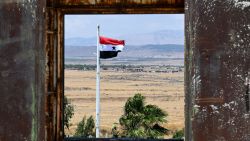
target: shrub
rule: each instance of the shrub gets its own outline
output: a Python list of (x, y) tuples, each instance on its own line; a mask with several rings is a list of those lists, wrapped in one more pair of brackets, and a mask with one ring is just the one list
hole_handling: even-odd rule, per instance
[(64, 106), (63, 104), (64, 112), (64, 128), (67, 129), (65, 128), (69, 129), (70, 125), (70, 119), (73, 117), (74, 113), (74, 109), (73, 105), (69, 102), (66, 96), (64, 96)]
[(95, 136), (95, 123), (93, 117), (94, 116), (90, 116), (86, 121), (86, 116), (84, 116), (82, 120), (82, 121), (79, 122), (77, 126), (76, 133), (75, 131), (75, 136), (88, 137)]
[(182, 130), (178, 130), (174, 133), (172, 138), (177, 139), (183, 139), (184, 137), (184, 129), (180, 129)]

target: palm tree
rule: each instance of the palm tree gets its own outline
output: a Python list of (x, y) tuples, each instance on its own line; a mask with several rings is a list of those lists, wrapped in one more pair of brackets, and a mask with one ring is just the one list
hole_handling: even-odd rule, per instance
[(129, 137), (144, 138), (158, 138), (162, 137), (166, 134), (168, 130), (160, 125), (167, 122), (165, 118), (167, 117), (167, 113), (165, 112), (155, 105), (145, 105), (145, 97), (140, 94), (135, 94), (135, 96), (131, 98), (128, 99), (125, 105), (124, 109), (124, 113), (121, 117), (119, 121), (123, 131), (121, 136)]

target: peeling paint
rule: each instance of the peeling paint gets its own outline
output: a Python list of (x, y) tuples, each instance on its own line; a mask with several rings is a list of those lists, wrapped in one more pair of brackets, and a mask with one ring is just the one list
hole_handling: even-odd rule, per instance
[[(36, 14), (37, 13), (36, 11), (38, 7), (37, 8), (36, 0), (22, 0), (18, 1), (18, 3), (21, 7), (21, 9), (27, 10), (23, 12), (25, 13), (29, 13), (31, 15), (32, 19), (33, 19), (31, 24), (32, 26), (33, 27), (34, 27), (38, 19), (36, 18), (38, 18)], [(20, 12), (20, 9), (19, 10)]]
[(235, 6), (242, 9), (243, 10), (248, 7), (250, 7), (250, 2), (248, 1), (240, 1), (239, 3), (239, 0), (235, 0)]
[(192, 95), (193, 98), (188, 103), (194, 106), (191, 112), (195, 112), (191, 120), (192, 131), (193, 136), (188, 138), (188, 140), (201, 141), (221, 140), (230, 141), (246, 141), (250, 140), (250, 124), (247, 120), (249, 116), (246, 110), (247, 105), (245, 80), (246, 75), (250, 68), (250, 52), (249, 48), (250, 42), (250, 33), (249, 26), (250, 22), (249, 13), (249, 1), (243, 0), (229, 0), (225, 1), (217, 0), (197, 0), (186, 2), (188, 8), (186, 12), (186, 19), (191, 19), (191, 21), (187, 20), (189, 31), (186, 31), (186, 39), (190, 54), (186, 57), (191, 61), (187, 63), (189, 67), (186, 74), (192, 74), (185, 80), (190, 80), (185, 84), (189, 84), (191, 87), (186, 89), (190, 90), (186, 95)]

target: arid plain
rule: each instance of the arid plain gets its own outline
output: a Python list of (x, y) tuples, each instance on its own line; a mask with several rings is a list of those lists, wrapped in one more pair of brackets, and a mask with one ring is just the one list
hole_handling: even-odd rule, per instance
[[(123, 113), (123, 108), (127, 99), (137, 93), (140, 93), (146, 97), (146, 104), (154, 104), (158, 106), (168, 113), (167, 122), (164, 126), (172, 131), (184, 128), (184, 74), (183, 70), (176, 72), (134, 72), (118, 70), (101, 70), (101, 104), (100, 125), (102, 136), (106, 137), (110, 136), (110, 132), (112, 127), (114, 123), (118, 123), (120, 117)], [(70, 130), (65, 130), (66, 135), (73, 135), (78, 124), (85, 115), (88, 117), (92, 115), (95, 117), (95, 96), (96, 78), (96, 74), (94, 70), (85, 71), (83, 70), (79, 70), (65, 69), (65, 94), (75, 109), (73, 118), (71, 120), (72, 126), (71, 124)]]

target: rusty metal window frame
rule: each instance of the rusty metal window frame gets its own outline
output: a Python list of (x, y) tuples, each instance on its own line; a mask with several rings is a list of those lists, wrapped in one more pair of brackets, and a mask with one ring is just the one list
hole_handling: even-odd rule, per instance
[[(132, 9), (128, 7), (124, 9), (119, 4), (112, 9), (95, 6), (89, 8), (85, 6), (81, 7), (76, 5), (66, 6), (54, 4), (46, 7), (49, 11), (53, 11), (52, 13), (52, 17), (50, 17), (46, 20), (55, 20), (54, 23), (55, 27), (57, 27), (52, 30), (54, 31), (48, 30), (48, 34), (54, 35), (55, 43), (47, 46), (55, 46), (51, 48), (54, 49), (54, 53), (53, 57), (56, 58), (52, 60), (57, 61), (53, 63), (55, 70), (51, 69), (56, 72), (52, 74), (53, 80), (56, 80), (55, 92), (53, 92), (56, 96), (54, 97), (57, 102), (52, 103), (53, 107), (56, 107), (54, 111), (55, 116), (52, 116), (56, 119), (51, 123), (54, 125), (48, 127), (46, 132), (48, 141), (53, 140), (60, 141), (64, 140), (69, 141), (75, 141), (106, 140), (129, 140), (122, 138), (115, 139), (107, 138), (92, 138), (88, 139), (84, 138), (65, 138), (64, 136), (63, 113), (64, 109), (63, 108), (64, 84), (64, 19), (65, 15), (76, 14), (96, 15), (97, 14), (184, 14), (184, 5), (182, 8), (178, 7), (178, 9), (169, 8), (161, 8), (153, 7), (151, 10), (150, 7), (133, 7)], [(178, 140), (174, 139), (162, 139), (165, 141), (182, 141), (182, 139)], [(151, 139), (138, 139), (140, 140), (144, 140), (146, 141)], [(134, 138), (130, 140), (135, 140)]]

